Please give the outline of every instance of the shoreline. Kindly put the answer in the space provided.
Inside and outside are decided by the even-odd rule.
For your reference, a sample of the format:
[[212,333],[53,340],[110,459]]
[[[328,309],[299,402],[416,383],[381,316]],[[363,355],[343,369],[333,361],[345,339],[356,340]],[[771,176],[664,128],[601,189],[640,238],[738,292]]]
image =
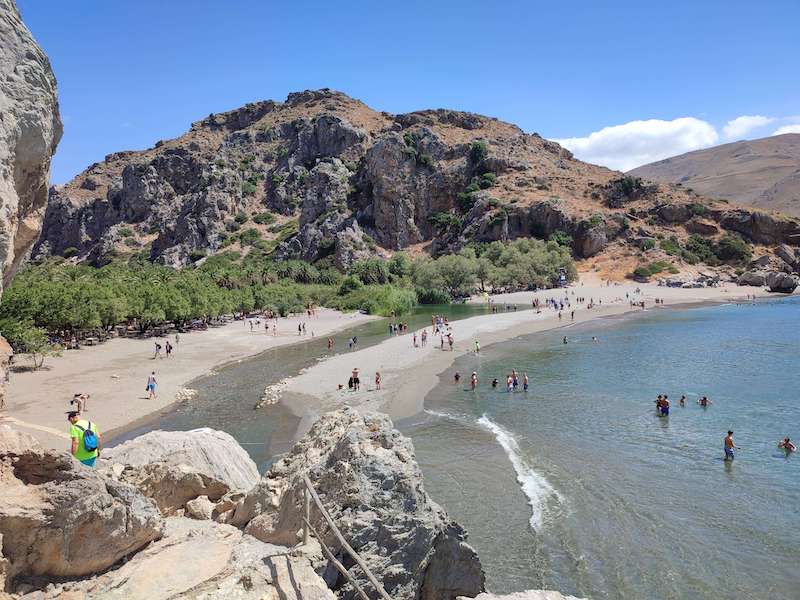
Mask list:
[[[319,414],[347,405],[359,410],[384,412],[394,420],[409,418],[424,410],[425,397],[442,381],[442,377],[457,359],[473,352],[474,340],[479,339],[482,348],[527,335],[585,324],[601,319],[627,316],[656,309],[686,309],[739,302],[749,295],[759,299],[789,297],[768,292],[763,289],[731,284],[713,288],[670,288],[649,284],[624,283],[608,286],[597,283],[585,275],[584,281],[562,289],[502,294],[491,297],[497,307],[506,302],[531,306],[531,298],[563,298],[565,290],[571,299],[579,297],[602,299],[604,303],[588,310],[585,305],[574,305],[576,319],[570,320],[571,309],[564,309],[561,322],[553,308],[543,308],[541,313],[529,310],[503,312],[466,318],[453,323],[455,342],[453,351],[439,351],[439,338],[431,335],[427,348],[412,348],[412,332],[388,338],[376,346],[344,356],[334,356],[287,380],[282,390],[281,403],[301,420],[293,439],[301,437]],[[320,390],[319,383],[346,383],[351,369],[359,366],[362,382],[362,391],[335,390]],[[624,295],[638,288],[642,291],[635,299],[645,299],[647,310],[632,306]],[[381,370],[383,390],[375,391],[373,380],[375,370]],[[472,298],[469,303],[485,303],[484,299]],[[663,299],[664,304],[655,305],[654,298]],[[461,375],[466,382],[470,374],[466,373]]]
[[[304,315],[278,318],[278,336],[263,332],[264,318],[260,317],[261,327],[251,333],[246,321],[235,321],[205,330],[181,334],[180,344],[175,344],[174,335],[142,339],[114,338],[100,345],[65,351],[60,357],[47,358],[43,369],[36,371],[27,370],[13,373],[7,393],[5,410],[0,411],[0,423],[31,434],[46,447],[64,449],[69,443],[65,413],[70,407],[69,401],[74,393],[85,392],[91,395],[85,417],[96,421],[106,441],[138,427],[144,427],[186,399],[178,396],[194,381],[240,361],[256,357],[264,352],[326,336],[381,317],[321,308],[312,319]],[[153,359],[154,343],[169,338],[175,347],[172,358]],[[144,390],[146,378],[152,370],[156,371],[158,381],[157,400],[148,400]],[[307,323],[308,336],[296,335],[298,323]],[[19,357],[17,365],[27,367],[28,357]]]

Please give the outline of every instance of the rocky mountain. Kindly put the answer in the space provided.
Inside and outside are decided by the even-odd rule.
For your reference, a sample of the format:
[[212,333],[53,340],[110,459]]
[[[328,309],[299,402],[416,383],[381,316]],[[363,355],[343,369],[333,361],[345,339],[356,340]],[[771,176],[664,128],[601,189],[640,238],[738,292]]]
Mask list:
[[[0,293],[38,237],[48,196],[51,158],[62,135],[56,91],[56,81],[47,58],[23,22],[13,0],[0,0],[0,266],[2,273],[0,280]],[[5,381],[5,373],[12,351],[4,338],[0,337],[0,381]],[[4,393],[3,384],[0,384],[0,406]]]
[[331,262],[344,269],[361,257],[406,249],[437,254],[456,250],[469,243],[531,236],[545,238],[559,231],[571,236],[575,256],[585,259],[604,252],[614,257],[614,269],[634,267],[644,240],[670,236],[685,238],[691,233],[718,238],[726,229],[736,231],[758,244],[798,243],[799,221],[733,208],[724,202],[704,198],[681,186],[650,183],[578,160],[557,144],[486,116],[448,110],[432,110],[396,115],[376,111],[340,92],[327,89],[290,94],[285,102],[263,101],[197,121],[186,134],[143,151],[115,153],[90,167],[67,184],[51,189],[43,231],[34,251],[35,256],[61,255],[102,265],[115,255],[134,254],[179,267],[225,248]]
[[680,183],[702,194],[717,198],[725,198],[737,204],[764,210],[775,210],[800,218],[800,134],[785,134],[754,140],[745,140],[687,153],[636,168],[629,173],[650,180],[666,183]]

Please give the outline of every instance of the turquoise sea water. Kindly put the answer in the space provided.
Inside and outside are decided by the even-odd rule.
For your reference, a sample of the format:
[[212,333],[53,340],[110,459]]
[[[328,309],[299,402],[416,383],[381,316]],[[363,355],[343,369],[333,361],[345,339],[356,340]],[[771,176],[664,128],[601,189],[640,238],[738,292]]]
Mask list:
[[[426,413],[399,424],[413,439],[429,493],[467,528],[487,570],[489,588],[500,593],[542,587],[591,598],[800,599],[800,455],[787,456],[776,448],[778,440],[787,435],[800,441],[800,298],[746,305],[728,305],[686,310],[654,310],[633,318],[613,319],[520,338],[459,359],[426,399]],[[512,369],[529,374],[532,390],[506,394],[502,378]],[[730,427],[742,449],[733,464],[723,462],[722,439]],[[475,369],[481,380],[477,392],[452,384],[455,370],[465,375]],[[653,400],[658,393],[669,393],[673,411],[667,419],[656,416]],[[699,395],[708,395],[714,404],[705,410],[695,403]],[[681,393],[690,399],[685,409],[677,406]],[[494,376],[502,381],[496,392],[488,384]]]

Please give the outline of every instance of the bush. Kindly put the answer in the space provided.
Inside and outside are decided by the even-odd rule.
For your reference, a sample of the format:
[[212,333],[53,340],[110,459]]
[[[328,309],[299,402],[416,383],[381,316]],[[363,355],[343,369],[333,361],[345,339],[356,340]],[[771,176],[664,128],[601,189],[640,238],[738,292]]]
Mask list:
[[126,238],[130,237],[134,235],[134,231],[129,227],[121,227],[118,231],[119,235],[124,238]]
[[416,292],[419,303],[428,305],[433,304],[447,304],[451,301],[451,297],[443,290],[416,287]]
[[80,253],[79,252],[78,248],[74,247],[68,247],[63,251],[62,256],[65,258],[71,258],[76,256]]
[[573,243],[573,238],[566,232],[561,230],[557,230],[552,233],[547,240],[556,242],[560,246],[564,247],[571,248]]
[[716,255],[721,261],[735,263],[739,263],[749,261],[752,257],[752,251],[748,243],[740,237],[731,234],[727,234],[716,244]]
[[680,244],[675,236],[671,236],[670,238],[660,241],[660,248],[668,254],[674,256],[681,256],[682,250]]
[[689,205],[690,212],[695,216],[702,216],[708,213],[708,209],[705,205],[697,203],[693,203]]
[[469,212],[475,204],[476,200],[474,193],[466,192],[462,192],[457,195],[457,203],[461,211],[465,213]]
[[483,174],[480,179],[479,184],[481,189],[487,189],[495,185],[496,181],[496,174],[489,172]]
[[254,246],[257,242],[261,240],[261,236],[258,230],[253,228],[249,228],[242,231],[239,235],[240,243],[244,246]]
[[387,262],[381,259],[375,258],[371,258],[357,261],[352,265],[350,274],[356,276],[365,284],[383,284],[388,283],[390,276],[389,268]]
[[603,219],[601,215],[595,214],[589,218],[588,222],[590,226],[595,227],[599,226],[603,223]]
[[256,224],[265,225],[273,223],[275,221],[275,217],[272,213],[268,212],[257,213],[257,214],[253,216],[253,220]]
[[242,194],[246,196],[250,196],[255,194],[257,190],[257,186],[249,181],[244,181],[241,186]]
[[432,213],[428,218],[428,222],[439,231],[444,233],[455,229],[459,229],[462,225],[462,220],[454,214],[447,212]]
[[642,244],[642,249],[646,251],[655,248],[657,242],[653,239],[645,239]]
[[483,161],[488,155],[488,146],[486,142],[481,140],[479,140],[472,143],[470,149],[470,159],[472,163],[476,165]]
[[341,283],[339,289],[339,294],[345,295],[353,291],[361,289],[364,285],[360,278],[354,275],[348,275]]

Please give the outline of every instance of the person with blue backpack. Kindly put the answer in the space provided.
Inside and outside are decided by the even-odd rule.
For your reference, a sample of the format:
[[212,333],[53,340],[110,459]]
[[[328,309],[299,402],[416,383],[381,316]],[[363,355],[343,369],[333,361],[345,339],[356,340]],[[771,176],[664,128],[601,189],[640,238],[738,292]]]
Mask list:
[[71,453],[76,459],[86,466],[93,467],[100,452],[100,434],[95,423],[80,418],[80,414],[76,411],[71,411],[66,414],[70,423]]

